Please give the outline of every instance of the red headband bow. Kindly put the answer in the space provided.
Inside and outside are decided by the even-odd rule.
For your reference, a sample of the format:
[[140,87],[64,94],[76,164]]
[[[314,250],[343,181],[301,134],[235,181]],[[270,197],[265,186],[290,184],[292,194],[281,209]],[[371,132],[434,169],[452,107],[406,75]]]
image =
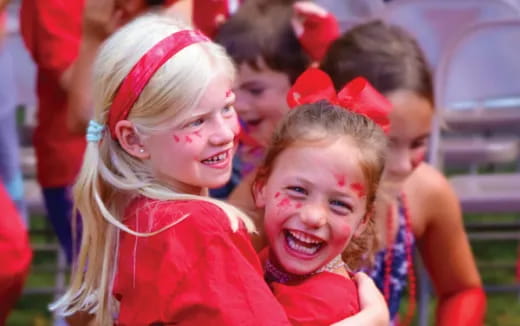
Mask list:
[[348,83],[336,94],[332,81],[326,72],[316,68],[309,68],[301,75],[298,78],[287,94],[287,102],[290,108],[300,105],[314,103],[320,100],[327,100],[332,104],[340,106],[352,112],[364,115],[372,120],[382,128],[386,134],[390,126],[389,114],[392,107],[391,103],[380,93],[363,77],[358,77]]
[[209,41],[209,39],[201,33],[193,30],[183,30],[172,34],[159,42],[143,55],[130,71],[121,84],[114,98],[109,111],[107,124],[113,139],[115,139],[115,126],[118,121],[123,120],[127,118],[130,110],[139,97],[142,91],[157,70],[168,60],[181,50],[190,45],[195,43]]

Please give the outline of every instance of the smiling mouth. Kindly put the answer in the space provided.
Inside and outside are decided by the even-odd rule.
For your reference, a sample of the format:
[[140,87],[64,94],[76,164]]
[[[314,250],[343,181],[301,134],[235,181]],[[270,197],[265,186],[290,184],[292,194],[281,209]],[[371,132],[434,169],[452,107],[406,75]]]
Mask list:
[[284,234],[286,243],[289,248],[293,251],[299,254],[307,256],[313,256],[321,249],[326,245],[325,241],[313,236],[303,232],[295,230],[284,230]]
[[226,151],[219,153],[213,156],[208,158],[201,161],[203,164],[210,165],[217,165],[226,161],[227,161],[228,158],[230,153],[230,150],[226,150]]

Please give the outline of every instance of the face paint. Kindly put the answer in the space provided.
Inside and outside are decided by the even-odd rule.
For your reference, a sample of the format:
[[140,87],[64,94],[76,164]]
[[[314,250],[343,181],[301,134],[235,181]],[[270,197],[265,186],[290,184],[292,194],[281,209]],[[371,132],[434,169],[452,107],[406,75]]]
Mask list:
[[193,134],[198,137],[200,137],[198,138],[202,137],[200,133],[200,131],[194,131]]
[[188,143],[192,143],[192,140],[190,136],[186,135],[185,138],[186,142]]
[[274,198],[278,198],[280,196],[280,192],[276,192],[276,195],[275,193]]
[[290,206],[291,202],[289,198],[286,197],[284,198],[278,203],[277,207],[286,207]]
[[365,196],[365,191],[364,186],[360,183],[355,183],[351,184],[352,191],[353,190],[354,190],[360,198]]
[[173,137],[176,143],[177,141],[177,143],[180,142],[180,139],[177,135],[173,135]]
[[346,182],[346,177],[343,175],[336,175],[335,178],[336,176],[337,184],[340,188],[341,187],[345,186]]

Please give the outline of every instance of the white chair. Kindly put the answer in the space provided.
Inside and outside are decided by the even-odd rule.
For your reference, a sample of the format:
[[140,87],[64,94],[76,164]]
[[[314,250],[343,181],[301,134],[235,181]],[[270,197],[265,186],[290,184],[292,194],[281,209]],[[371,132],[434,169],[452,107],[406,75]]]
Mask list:
[[[445,137],[440,127],[440,118],[447,126],[447,133],[455,130],[459,132],[470,131],[474,133],[478,131],[501,139],[516,142],[518,152],[520,118],[520,61],[518,55],[520,48],[520,19],[516,20],[480,23],[469,28],[456,39],[445,53],[435,73],[435,96],[439,114],[432,135],[431,144],[431,162],[442,169],[443,163],[441,151]],[[471,174],[452,177],[452,182],[460,198],[465,211],[483,211],[494,212],[507,210],[520,213],[520,174],[486,176]],[[518,159],[518,153],[516,157],[511,157],[513,162]],[[479,141],[485,142],[486,138]]]
[[502,0],[428,0],[402,0],[390,2],[382,12],[381,18],[385,21],[402,27],[413,35],[418,41],[432,67],[436,66],[444,49],[450,40],[470,25],[480,22],[499,19],[508,19],[520,17],[520,9]]
[[334,14],[338,20],[341,31],[345,31],[356,25],[367,21],[379,16],[386,6],[383,0],[315,0],[316,3]]

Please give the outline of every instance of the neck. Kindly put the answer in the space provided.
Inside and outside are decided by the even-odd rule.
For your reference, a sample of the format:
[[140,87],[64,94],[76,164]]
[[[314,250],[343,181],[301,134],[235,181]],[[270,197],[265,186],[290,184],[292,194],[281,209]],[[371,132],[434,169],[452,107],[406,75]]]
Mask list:
[[266,282],[270,283],[273,282],[281,283],[283,284],[291,282],[300,281],[305,279],[313,275],[326,271],[333,272],[341,267],[346,267],[346,265],[343,261],[340,254],[325,265],[313,272],[306,274],[294,274],[287,272],[277,264],[273,263],[273,262],[269,257],[266,261],[264,267],[264,275]]

